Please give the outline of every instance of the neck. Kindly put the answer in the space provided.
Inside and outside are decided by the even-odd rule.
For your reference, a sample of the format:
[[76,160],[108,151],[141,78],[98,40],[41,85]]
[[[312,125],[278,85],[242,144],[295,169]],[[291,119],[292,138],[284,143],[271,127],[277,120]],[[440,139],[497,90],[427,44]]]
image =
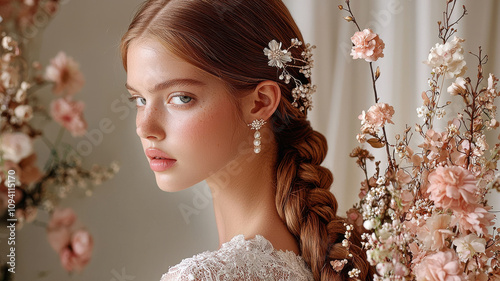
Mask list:
[[262,153],[236,159],[225,168],[212,175],[207,181],[211,189],[220,245],[231,240],[236,235],[243,234],[246,240],[261,235],[271,242],[275,249],[293,251],[298,254],[298,246],[295,239],[279,216],[275,204],[275,170],[274,166],[275,160],[265,155],[276,155],[272,153]]

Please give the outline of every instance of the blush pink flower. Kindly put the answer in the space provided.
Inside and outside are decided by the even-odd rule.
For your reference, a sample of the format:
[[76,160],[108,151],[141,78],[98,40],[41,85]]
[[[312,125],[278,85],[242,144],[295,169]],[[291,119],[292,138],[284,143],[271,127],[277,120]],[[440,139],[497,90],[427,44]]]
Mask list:
[[385,103],[377,103],[369,108],[364,117],[365,118],[365,122],[374,126],[381,127],[387,123],[395,124],[391,121],[392,117],[395,112],[393,107]]
[[51,104],[51,115],[53,119],[67,129],[74,137],[81,136],[85,134],[87,129],[87,124],[83,117],[84,103],[80,101],[81,102],[72,101],[65,98],[61,98],[54,100]]
[[380,38],[379,36],[370,29],[365,29],[362,31],[356,32],[351,38],[351,40],[354,45],[351,51],[351,56],[355,59],[364,59],[369,62],[375,61],[382,57],[384,57],[383,50],[385,46],[384,42]]
[[68,208],[64,209],[56,209],[53,213],[47,228],[47,234],[48,240],[53,249],[59,254],[62,266],[69,272],[76,271],[81,271],[90,260],[93,247],[93,240],[90,234],[86,230],[80,229],[75,230],[77,222],[76,216],[72,209]]
[[58,95],[72,95],[81,90],[84,84],[84,79],[83,74],[79,71],[79,66],[72,58],[67,56],[64,52],[59,52],[56,57],[51,60],[51,64],[46,68],[45,74],[45,78],[50,81],[54,83],[53,92]]
[[460,210],[454,212],[455,217],[452,222],[453,225],[458,224],[459,230],[463,233],[474,232],[480,235],[488,233],[487,227],[494,225],[495,214],[489,212],[492,208],[489,206],[483,206],[479,204],[473,204],[471,205],[465,206]]
[[427,191],[430,195],[429,198],[434,201],[436,206],[447,209],[460,210],[466,205],[475,204],[478,200],[476,193],[478,189],[476,185],[476,180],[473,174],[468,170],[458,166],[453,166],[449,167],[439,167],[428,176],[429,184]]
[[70,244],[71,238],[72,227],[76,221],[76,216],[72,209],[68,208],[64,209],[57,208],[53,213],[50,221],[47,228],[47,236],[49,243],[56,252],[59,253],[68,245]]
[[427,256],[423,259],[421,263],[415,266],[415,275],[417,281],[465,281],[465,277],[459,260],[454,251],[446,251],[444,252],[438,252],[432,255]]
[[69,272],[76,271],[80,271],[87,265],[91,258],[93,247],[93,240],[91,235],[87,231],[83,230],[79,230],[72,234],[71,243],[61,251],[60,256],[61,263],[65,269]]
[[446,239],[452,236],[453,232],[447,228],[449,227],[451,221],[451,217],[446,214],[434,214],[431,218],[427,219],[426,224],[422,227],[418,228],[417,235],[418,239],[422,242],[423,247],[427,249],[433,250],[439,250],[446,246]]

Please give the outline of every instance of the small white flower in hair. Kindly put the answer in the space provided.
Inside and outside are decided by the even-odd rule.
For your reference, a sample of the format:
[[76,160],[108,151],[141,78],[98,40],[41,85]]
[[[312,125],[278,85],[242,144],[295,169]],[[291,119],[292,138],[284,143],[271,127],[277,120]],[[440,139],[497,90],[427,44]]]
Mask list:
[[273,40],[268,43],[269,48],[265,48],[264,50],[264,54],[268,57],[269,61],[268,65],[273,67],[284,68],[286,64],[287,63],[292,61],[291,54],[288,50],[281,50],[282,44],[280,41],[279,43],[275,40]]

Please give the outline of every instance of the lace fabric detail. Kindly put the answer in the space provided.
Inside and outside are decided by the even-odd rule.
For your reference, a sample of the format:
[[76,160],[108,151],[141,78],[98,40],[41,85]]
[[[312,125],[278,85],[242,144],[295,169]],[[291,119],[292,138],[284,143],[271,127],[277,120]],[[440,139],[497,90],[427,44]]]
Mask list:
[[223,244],[219,250],[210,252],[208,251],[183,260],[177,265],[170,268],[168,272],[163,275],[160,281],[204,281],[255,280],[314,280],[312,273],[303,258],[290,251],[275,250],[270,242],[258,234],[255,238],[249,240],[245,240],[243,235],[237,235],[228,242]]

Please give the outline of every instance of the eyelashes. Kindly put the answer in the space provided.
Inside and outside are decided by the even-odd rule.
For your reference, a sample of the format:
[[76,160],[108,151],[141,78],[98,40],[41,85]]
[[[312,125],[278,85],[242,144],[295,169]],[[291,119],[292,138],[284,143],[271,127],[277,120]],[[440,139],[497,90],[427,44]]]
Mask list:
[[[184,94],[180,94],[178,95],[173,96],[169,99],[168,103],[171,104],[178,106],[186,105],[192,102],[195,99],[190,96]],[[142,97],[138,96],[132,96],[127,99],[131,102],[135,102],[137,107],[141,107],[146,105],[146,99]]]

